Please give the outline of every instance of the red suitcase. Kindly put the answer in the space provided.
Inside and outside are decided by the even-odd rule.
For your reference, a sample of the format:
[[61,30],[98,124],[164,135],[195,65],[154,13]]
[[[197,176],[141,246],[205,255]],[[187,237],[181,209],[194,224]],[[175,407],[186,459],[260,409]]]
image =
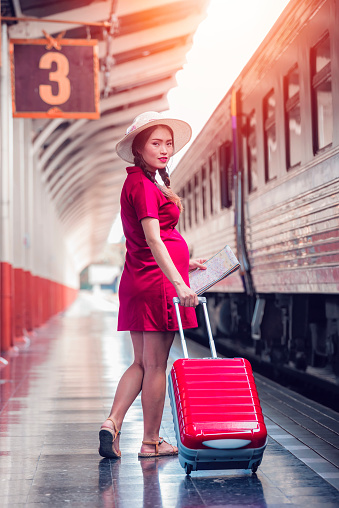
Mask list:
[[179,452],[179,460],[188,475],[192,470],[221,469],[251,469],[254,473],[260,464],[267,442],[267,433],[250,363],[245,358],[217,358],[207,311],[206,298],[199,297],[199,303],[203,304],[212,358],[198,359],[189,359],[178,307],[179,299],[173,298],[178,319],[180,335],[185,358],[176,360],[169,375],[169,393]]

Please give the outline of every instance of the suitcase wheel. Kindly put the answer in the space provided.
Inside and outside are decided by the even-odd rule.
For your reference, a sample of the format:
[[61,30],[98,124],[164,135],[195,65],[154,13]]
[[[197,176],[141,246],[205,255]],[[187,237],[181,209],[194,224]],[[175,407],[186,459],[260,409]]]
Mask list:
[[189,476],[192,471],[193,467],[191,464],[185,463],[185,469],[186,475],[188,475]]
[[253,464],[251,469],[253,474],[255,474],[258,468],[258,465],[257,464]]

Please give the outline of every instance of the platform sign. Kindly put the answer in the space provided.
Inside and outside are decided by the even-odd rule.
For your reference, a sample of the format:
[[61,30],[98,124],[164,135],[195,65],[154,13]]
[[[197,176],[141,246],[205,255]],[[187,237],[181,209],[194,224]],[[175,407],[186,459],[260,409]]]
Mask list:
[[[12,78],[12,101],[14,117],[47,118],[81,118],[96,119],[100,117],[99,106],[99,85],[98,78],[99,70],[98,49],[97,40],[67,39],[58,40],[51,38],[52,44],[46,39],[10,39],[11,72]],[[53,41],[58,43],[53,45]]]

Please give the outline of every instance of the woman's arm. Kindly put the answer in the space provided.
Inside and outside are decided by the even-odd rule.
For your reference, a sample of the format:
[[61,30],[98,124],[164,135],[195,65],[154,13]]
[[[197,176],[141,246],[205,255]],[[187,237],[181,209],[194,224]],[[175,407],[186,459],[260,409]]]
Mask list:
[[174,286],[180,301],[181,305],[194,307],[198,305],[198,298],[195,292],[187,286],[174,264],[169,254],[165,245],[161,239],[160,234],[160,227],[158,219],[147,217],[141,220],[141,222],[147,243],[150,248],[154,258],[158,265],[165,275]]

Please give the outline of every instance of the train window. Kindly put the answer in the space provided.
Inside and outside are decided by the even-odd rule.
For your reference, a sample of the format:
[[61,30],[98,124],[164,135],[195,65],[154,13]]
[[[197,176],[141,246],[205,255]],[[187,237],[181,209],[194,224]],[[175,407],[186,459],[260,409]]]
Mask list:
[[284,83],[285,87],[285,115],[286,137],[286,152],[287,168],[291,168],[301,163],[301,125],[300,102],[300,86],[299,69],[297,65],[286,75]]
[[[186,228],[186,214],[184,213],[183,212],[180,216],[181,220],[180,223],[183,230],[187,229]],[[182,188],[182,189],[179,195],[181,196],[181,199],[184,210],[185,211],[186,204],[185,201],[185,188]]]
[[199,188],[200,190],[199,181],[199,176],[196,174],[194,178],[194,190],[193,188],[194,196],[194,220],[196,224],[199,222]]
[[216,164],[216,155],[215,153],[210,157],[209,164],[209,180],[210,200],[210,214],[213,215],[215,208],[215,202],[214,204],[215,196],[215,179],[214,179]]
[[331,145],[333,134],[333,119],[332,96],[331,68],[330,49],[330,40],[327,33],[322,39],[311,51],[312,92],[313,118],[313,137],[314,153],[327,146]]
[[276,107],[276,102],[274,90],[271,90],[264,99],[264,128],[265,150],[265,181],[273,180],[277,176],[278,160],[276,125],[275,115]]
[[257,124],[255,111],[254,110],[248,115],[247,144],[247,150],[248,172],[248,191],[251,192],[255,191],[257,188],[258,177],[257,158],[257,149],[256,128]]
[[192,209],[191,211],[192,201],[191,184],[189,181],[187,188],[187,208],[186,213],[187,211],[187,217],[186,226],[187,228],[191,228],[192,226]]
[[207,191],[206,187],[207,185],[206,172],[206,168],[204,165],[202,168],[202,212],[203,220],[205,220],[206,216],[206,207]]
[[229,208],[232,204],[232,156],[231,143],[227,142],[221,146],[219,150],[220,164],[220,186],[221,208]]

